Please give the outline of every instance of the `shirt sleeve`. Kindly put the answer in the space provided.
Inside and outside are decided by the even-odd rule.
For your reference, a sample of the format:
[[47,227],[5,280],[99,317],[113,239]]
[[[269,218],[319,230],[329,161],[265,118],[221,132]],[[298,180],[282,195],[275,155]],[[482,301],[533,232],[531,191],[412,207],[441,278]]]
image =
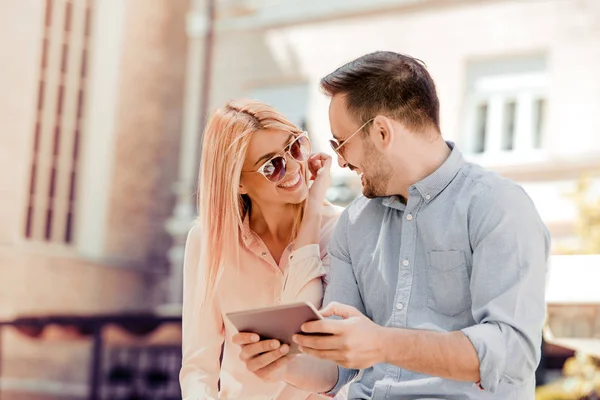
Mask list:
[[[352,306],[359,310],[362,313],[366,315],[364,304],[351,262],[347,236],[349,221],[348,208],[341,215],[330,242],[328,249],[330,260],[330,265],[324,299],[324,307],[332,302],[336,302]],[[336,384],[326,395],[332,396],[339,392],[342,388],[358,375],[359,371],[354,369],[348,369],[338,366],[338,380]]]
[[198,227],[193,227],[188,236],[185,247],[184,266],[184,281],[182,321],[182,367],[180,371],[180,381],[183,400],[195,400],[216,399],[218,395],[218,384],[220,372],[220,357],[222,344],[224,340],[224,325],[216,295],[202,307],[203,291],[201,285],[200,260],[201,235]]
[[[283,303],[288,303],[300,300],[309,299],[319,299],[322,297],[323,287],[322,278],[326,272],[324,262],[320,256],[320,249],[318,244],[309,244],[294,250],[289,256],[289,262],[284,281],[281,298]],[[320,304],[315,304],[316,308],[320,307]],[[325,262],[328,262],[326,258]]]
[[469,232],[473,254],[473,266],[470,286],[472,301],[472,315],[477,324],[462,330],[472,343],[478,355],[480,366],[480,387],[494,394],[500,382],[519,383],[530,379],[534,374],[540,359],[542,330],[545,317],[545,277],[550,244],[550,236],[531,200],[521,188],[514,183],[487,190],[473,203],[469,218]]
[[325,210],[324,222],[320,230],[320,244],[311,244],[303,246],[290,253],[288,266],[284,279],[284,283],[281,296],[282,302],[287,303],[298,301],[319,299],[319,304],[314,304],[317,308],[321,308],[321,301],[328,271],[330,264],[330,258],[328,254],[327,246],[330,240],[338,218],[339,214],[332,206],[327,206]]

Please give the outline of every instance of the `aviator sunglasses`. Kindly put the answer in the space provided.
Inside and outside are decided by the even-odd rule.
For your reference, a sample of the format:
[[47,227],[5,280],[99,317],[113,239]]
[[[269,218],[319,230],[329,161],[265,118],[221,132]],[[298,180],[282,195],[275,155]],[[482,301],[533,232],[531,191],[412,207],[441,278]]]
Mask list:
[[330,139],[329,141],[330,145],[333,150],[339,157],[344,158],[345,158],[343,153],[342,148],[345,144],[359,132],[368,124],[374,120],[376,118],[371,118],[366,122],[346,139],[340,143],[335,139]]
[[241,171],[244,172],[257,172],[263,175],[269,182],[277,183],[283,180],[286,175],[286,166],[287,162],[286,158],[286,154],[288,154],[295,160],[301,162],[305,161],[309,158],[311,149],[310,142],[307,132],[303,132],[292,141],[279,153],[275,155],[265,162],[256,171]]

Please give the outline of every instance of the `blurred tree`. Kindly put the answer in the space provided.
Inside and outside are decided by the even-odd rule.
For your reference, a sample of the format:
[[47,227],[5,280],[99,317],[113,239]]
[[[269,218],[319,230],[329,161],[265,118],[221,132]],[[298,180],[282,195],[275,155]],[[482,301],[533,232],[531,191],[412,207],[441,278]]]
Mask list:
[[577,231],[578,235],[581,240],[581,247],[578,252],[581,254],[600,254],[600,195],[594,193],[592,185],[592,178],[589,174],[585,174],[578,180],[575,192],[569,195],[575,203],[578,210]]

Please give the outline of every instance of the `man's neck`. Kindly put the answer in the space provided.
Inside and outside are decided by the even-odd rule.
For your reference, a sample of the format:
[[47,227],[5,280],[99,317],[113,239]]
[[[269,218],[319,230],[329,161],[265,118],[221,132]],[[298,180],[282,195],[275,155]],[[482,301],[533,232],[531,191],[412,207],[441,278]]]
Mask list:
[[452,151],[445,141],[441,137],[433,142],[422,142],[422,144],[416,145],[411,155],[411,160],[408,160],[408,166],[402,165],[395,171],[395,176],[400,179],[392,179],[397,182],[394,189],[393,187],[391,193],[396,193],[408,200],[408,192],[410,187],[435,172],[447,159]]

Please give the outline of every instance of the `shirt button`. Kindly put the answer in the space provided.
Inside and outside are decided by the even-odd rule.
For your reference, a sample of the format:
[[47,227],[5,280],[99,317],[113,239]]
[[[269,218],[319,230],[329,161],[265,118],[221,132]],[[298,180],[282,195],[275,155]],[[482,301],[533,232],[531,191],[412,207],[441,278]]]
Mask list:
[[425,197],[426,200],[430,200],[431,196],[430,194],[427,194]]
[[265,257],[267,256],[267,252],[262,252],[262,256]]
[[406,217],[407,220],[411,221],[413,218],[412,214],[408,214]]
[[396,306],[396,307],[398,310],[402,310],[404,307],[405,306],[401,303],[397,303]]
[[409,265],[409,261],[406,259],[405,260],[404,259],[402,263],[404,266],[408,266]]

